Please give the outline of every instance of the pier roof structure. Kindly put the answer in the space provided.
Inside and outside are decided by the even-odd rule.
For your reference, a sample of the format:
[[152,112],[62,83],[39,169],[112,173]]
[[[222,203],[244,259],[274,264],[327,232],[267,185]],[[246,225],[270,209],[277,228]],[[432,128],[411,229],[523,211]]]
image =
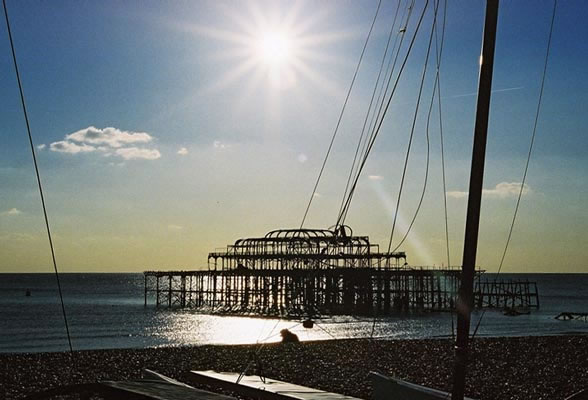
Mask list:
[[350,226],[341,226],[335,229],[282,229],[270,231],[264,237],[238,239],[234,244],[208,254],[209,269],[275,269],[296,269],[339,268],[343,267],[352,268],[366,268],[373,267],[386,268],[399,267],[406,263],[406,254],[402,252],[380,252],[379,245],[370,243],[369,236],[354,236]]

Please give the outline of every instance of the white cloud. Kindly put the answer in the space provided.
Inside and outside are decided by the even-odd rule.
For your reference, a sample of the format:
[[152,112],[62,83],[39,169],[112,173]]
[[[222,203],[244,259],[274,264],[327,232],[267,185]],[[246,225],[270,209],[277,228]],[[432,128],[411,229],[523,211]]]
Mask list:
[[183,156],[188,154],[189,153],[187,149],[188,148],[182,147],[177,151],[178,156],[179,155],[182,155]]
[[119,148],[126,145],[136,143],[146,143],[152,141],[152,137],[148,133],[142,132],[123,131],[119,129],[111,127],[100,129],[93,126],[88,127],[70,134],[66,135],[66,139],[80,143],[87,143],[95,145],[105,145],[114,148]]
[[21,211],[16,208],[11,208],[11,209],[0,213],[0,215],[4,215],[11,216],[22,214],[22,211]]
[[50,144],[51,151],[74,154],[92,152],[97,149],[93,146],[87,145],[85,144],[79,145],[75,143],[67,141],[57,141],[59,142],[54,142]]
[[297,157],[298,162],[303,163],[305,163],[308,159],[308,158],[304,153],[300,153]]
[[36,145],[37,149],[42,150],[46,148],[46,144],[41,144],[37,146]]
[[172,224],[168,225],[168,227],[169,231],[179,231],[183,230],[183,227],[178,225]]
[[161,157],[161,155],[159,151],[155,149],[145,149],[134,147],[130,147],[126,148],[120,148],[115,151],[115,154],[127,160],[140,159],[153,160],[157,159]]
[[[498,198],[517,197],[521,189],[521,183],[513,182],[512,183],[506,182],[501,182],[492,189],[483,189],[483,195],[492,198]],[[462,191],[447,191],[447,196],[459,199],[464,198],[468,196],[468,192]],[[522,191],[522,195],[526,195],[532,192],[531,188],[526,184],[525,184]]]
[[140,148],[130,145],[138,143],[147,143],[152,141],[153,137],[147,133],[141,132],[123,131],[117,128],[109,127],[102,129],[92,126],[72,133],[65,136],[65,140],[54,142],[50,144],[50,150],[57,152],[74,154],[78,153],[101,152],[105,158],[115,155],[127,160],[140,159],[154,160],[161,157],[160,152],[156,149],[150,149]]
[[[482,194],[491,197],[497,197],[501,198],[512,197],[517,197],[521,189],[521,183],[515,182],[510,183],[506,182],[498,183],[493,189],[484,189]],[[531,190],[529,186],[525,184],[522,190],[522,195],[529,194]]]
[[373,180],[383,180],[384,178],[383,176],[377,175],[370,175],[369,174],[368,179]]
[[319,193],[317,192],[316,192],[313,194],[313,196],[319,198],[323,196]]

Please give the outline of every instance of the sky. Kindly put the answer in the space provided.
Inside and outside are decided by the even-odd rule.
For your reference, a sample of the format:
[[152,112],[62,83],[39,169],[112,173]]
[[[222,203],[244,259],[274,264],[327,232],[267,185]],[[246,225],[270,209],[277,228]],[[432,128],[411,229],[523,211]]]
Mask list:
[[[60,272],[136,272],[153,269],[206,269],[208,253],[244,237],[259,237],[274,229],[299,227],[340,114],[379,2],[375,1],[104,1],[100,2],[7,0],[7,6]],[[558,3],[536,139],[515,227],[502,272],[586,272],[588,220],[584,202],[588,195],[587,116],[588,6],[583,0],[567,0]],[[479,62],[485,2],[449,0],[440,73],[446,188],[442,185],[439,114],[435,107],[429,129],[430,165],[424,199],[413,226],[399,250],[406,252],[410,266],[461,265]],[[500,6],[477,265],[488,271],[497,271],[520,188],[536,113],[553,5],[551,1],[529,2],[503,0]],[[416,211],[423,188],[427,150],[427,112],[434,85],[436,56],[429,57],[396,224],[394,217],[434,12],[431,0],[371,154],[360,177],[346,221],[355,234],[367,235],[385,251],[394,225],[392,249],[398,245]],[[51,272],[53,267],[4,18],[0,21],[0,272]],[[335,222],[398,2],[383,0],[328,160],[304,227],[329,228]],[[404,55],[426,1],[416,0],[400,54]],[[448,206],[449,262],[446,248],[444,194]],[[399,14],[407,13],[407,1],[400,1]]]

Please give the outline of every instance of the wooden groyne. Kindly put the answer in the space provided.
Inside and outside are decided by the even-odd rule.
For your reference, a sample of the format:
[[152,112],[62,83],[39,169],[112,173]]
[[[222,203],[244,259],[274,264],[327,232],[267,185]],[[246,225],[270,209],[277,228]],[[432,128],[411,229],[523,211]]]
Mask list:
[[539,299],[538,290],[536,282],[531,282],[527,280],[484,280],[480,279],[475,282],[475,296],[477,308],[495,308],[504,309],[527,308],[539,308]]
[[[189,307],[208,313],[241,315],[290,317],[332,315],[383,315],[405,311],[446,311],[454,309],[461,270],[448,268],[443,269],[407,266],[404,252],[380,252],[379,247],[370,243],[367,236],[354,236],[349,227],[341,227],[336,230],[321,230],[299,229],[273,231],[261,238],[240,239],[223,250],[210,253],[208,269],[196,271],[144,271],[145,287],[145,305],[153,304],[158,307]],[[487,282],[480,280],[481,270],[477,275],[475,303],[478,307],[538,307],[539,303],[536,285],[532,282],[496,281]]]
[[581,320],[585,322],[588,322],[588,313],[572,312],[562,312],[556,316],[555,319],[566,321],[571,320]]

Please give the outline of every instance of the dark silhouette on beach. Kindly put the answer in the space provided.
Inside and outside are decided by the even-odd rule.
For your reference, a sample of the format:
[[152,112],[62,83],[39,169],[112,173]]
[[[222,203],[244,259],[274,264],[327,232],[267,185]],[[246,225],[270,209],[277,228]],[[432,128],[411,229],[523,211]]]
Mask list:
[[282,337],[282,343],[297,343],[300,341],[299,340],[298,336],[287,329],[283,329],[279,332]]

